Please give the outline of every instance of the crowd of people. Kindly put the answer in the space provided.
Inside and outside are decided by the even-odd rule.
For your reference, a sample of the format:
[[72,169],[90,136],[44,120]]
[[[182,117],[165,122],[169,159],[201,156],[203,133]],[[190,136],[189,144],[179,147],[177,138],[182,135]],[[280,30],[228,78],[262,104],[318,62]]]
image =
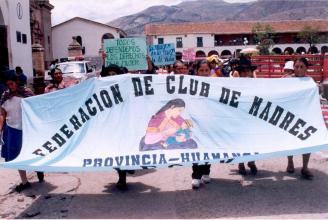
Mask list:
[[[214,55],[203,60],[189,64],[180,60],[179,60],[172,66],[164,67],[164,71],[153,66],[150,67],[147,73],[156,73],[156,70],[161,73],[174,74],[195,75],[205,77],[241,77],[256,78],[257,67],[251,63],[251,59],[246,56],[242,56],[238,59],[231,59],[225,64],[216,56]],[[294,61],[287,60],[284,69],[285,75],[282,77],[307,77],[306,73],[309,66],[308,60],[304,58],[300,58]],[[210,164],[200,165],[194,164],[192,167],[192,188],[197,189],[201,186],[202,183],[210,183]],[[303,165],[301,170],[301,174],[303,178],[310,180],[314,177],[308,168],[310,154],[303,154]],[[126,73],[121,68],[115,65],[104,68],[101,74],[103,76],[111,76]],[[117,184],[118,188],[125,190],[127,189],[126,180],[126,171],[118,171],[119,175],[119,180]],[[289,156],[286,171],[290,174],[295,172],[293,161],[293,156]],[[247,164],[250,169],[250,175],[257,175],[258,170],[254,161],[247,162]],[[246,175],[247,173],[244,163],[240,163],[238,166],[238,172],[242,175]]]
[[[0,88],[2,92],[0,103],[1,107],[0,126],[0,131],[3,135],[3,142],[1,155],[6,161],[10,161],[16,158],[20,152],[22,145],[22,123],[21,100],[34,95],[32,91],[26,87],[26,77],[19,66],[14,70],[7,74],[3,88]],[[148,69],[140,73],[149,74],[155,74],[159,72],[170,74],[194,75],[202,77],[229,77],[234,78],[239,77],[256,78],[257,67],[253,65],[250,58],[242,55],[237,59],[231,59],[225,62],[215,55],[213,55],[205,59],[197,61],[199,62],[188,63],[181,60],[177,60],[174,65],[163,68],[157,68],[147,56],[148,65]],[[192,166],[191,185],[193,189],[198,189],[204,183],[211,183],[210,172],[211,165],[207,164],[201,165],[195,164]],[[299,58],[295,60],[287,60],[284,67],[285,77],[306,77],[307,69],[309,64],[306,58]],[[50,84],[46,86],[44,92],[49,93],[57,90],[64,89],[73,85],[65,82],[63,79],[63,72],[58,68],[52,66],[50,74],[52,78]],[[100,77],[110,77],[116,75],[125,74],[129,72],[126,68],[115,65],[110,65],[101,69]],[[116,187],[121,190],[127,190],[127,182],[126,177],[127,173],[133,174],[135,171],[127,170],[121,170],[117,170],[119,178]],[[308,167],[310,154],[303,154],[303,165],[301,171],[301,175],[306,179],[310,180],[314,177]],[[22,182],[14,189],[18,192],[23,191],[31,186],[27,179],[25,171],[19,169],[19,174]],[[286,171],[293,174],[295,171],[292,154],[288,159]],[[254,161],[247,162],[251,175],[256,175],[258,171],[257,167]],[[244,163],[238,164],[238,172],[242,175],[247,175],[246,167]],[[44,182],[44,175],[41,171],[36,173],[40,182]]]

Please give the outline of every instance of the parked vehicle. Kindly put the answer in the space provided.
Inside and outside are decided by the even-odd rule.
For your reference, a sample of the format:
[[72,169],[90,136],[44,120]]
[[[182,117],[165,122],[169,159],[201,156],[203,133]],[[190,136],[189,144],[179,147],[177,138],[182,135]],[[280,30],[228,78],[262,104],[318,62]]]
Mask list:
[[[63,74],[64,79],[66,78],[70,78],[75,80],[78,82],[80,82],[89,78],[96,77],[97,75],[96,69],[92,67],[89,61],[74,61],[70,62],[66,62],[58,63],[55,67],[61,69]],[[47,71],[46,75],[45,76],[45,81],[48,82],[51,80],[50,71]]]

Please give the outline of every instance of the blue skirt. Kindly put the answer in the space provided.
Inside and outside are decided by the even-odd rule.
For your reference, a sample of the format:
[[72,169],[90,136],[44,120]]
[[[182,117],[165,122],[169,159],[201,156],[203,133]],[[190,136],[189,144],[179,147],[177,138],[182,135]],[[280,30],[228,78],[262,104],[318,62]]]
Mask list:
[[3,139],[4,143],[2,147],[1,153],[1,157],[5,158],[6,163],[7,162],[15,159],[19,154],[21,150],[22,146],[22,130],[20,130],[13,128],[9,127],[6,123],[5,126],[3,134]]

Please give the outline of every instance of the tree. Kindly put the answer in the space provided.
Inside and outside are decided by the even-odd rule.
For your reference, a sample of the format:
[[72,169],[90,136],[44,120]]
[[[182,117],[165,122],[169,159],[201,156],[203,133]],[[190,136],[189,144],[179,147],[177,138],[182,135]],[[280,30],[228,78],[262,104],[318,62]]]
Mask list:
[[302,30],[298,33],[297,37],[303,40],[307,43],[309,44],[310,48],[311,48],[316,45],[315,44],[319,43],[320,39],[319,32],[318,33],[318,28],[309,26],[304,26]]
[[253,32],[255,42],[258,44],[257,48],[259,51],[261,55],[269,55],[270,53],[269,49],[274,46],[274,36],[275,32],[272,26],[268,25],[269,24],[264,25],[264,24],[257,23],[257,24],[253,26],[252,30],[252,34]]

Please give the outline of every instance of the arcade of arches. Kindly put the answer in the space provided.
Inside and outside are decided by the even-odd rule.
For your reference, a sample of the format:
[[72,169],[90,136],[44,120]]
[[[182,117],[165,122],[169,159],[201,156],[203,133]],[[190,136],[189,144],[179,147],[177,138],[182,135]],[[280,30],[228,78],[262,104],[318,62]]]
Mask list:
[[[322,46],[319,51],[319,49],[317,47],[313,46],[309,49],[308,50],[305,47],[299,46],[295,51],[292,47],[288,47],[283,50],[282,48],[276,47],[272,49],[272,52],[277,55],[286,54],[300,53],[299,54],[310,52],[316,54],[316,53],[320,53],[325,54],[323,53],[328,53],[328,46]],[[204,57],[208,56],[216,55],[224,57],[230,57],[234,55],[237,51],[237,56],[241,50],[242,49],[238,49],[232,53],[230,50],[222,50],[220,54],[218,51],[214,50],[209,51],[207,55],[206,54],[204,51],[200,50],[199,49],[196,53],[196,57],[201,58],[199,57]],[[176,52],[176,55],[177,59],[181,59],[182,57],[182,53],[180,52]]]

